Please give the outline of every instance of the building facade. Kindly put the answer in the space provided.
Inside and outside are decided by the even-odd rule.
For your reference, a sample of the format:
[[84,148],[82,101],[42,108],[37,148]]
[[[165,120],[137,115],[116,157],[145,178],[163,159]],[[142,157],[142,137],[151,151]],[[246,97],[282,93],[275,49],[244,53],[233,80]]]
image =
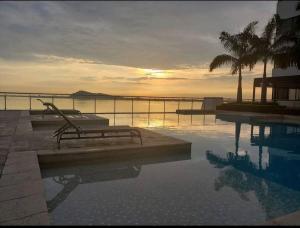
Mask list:
[[[297,10],[297,5],[300,1],[285,1],[279,0],[277,4],[277,13],[280,17],[281,21],[280,22],[280,30],[276,32],[278,33],[276,35],[277,37],[283,34],[291,31],[295,31],[297,29],[296,26],[297,21],[300,19],[300,10]],[[277,68],[274,67],[272,71],[272,75],[273,77],[282,76],[287,76],[300,75],[300,70],[296,67],[289,67],[285,69]],[[297,31],[299,36],[300,39],[300,31]]]
[[[277,102],[282,105],[290,107],[295,107],[300,108],[300,70],[296,67],[290,67],[283,69],[274,67],[272,71],[272,77],[268,77],[266,81],[267,88],[272,88],[272,100]],[[300,34],[299,25],[297,28],[297,24],[300,20],[300,9],[297,9],[298,4],[300,4],[300,1],[289,1],[279,0],[277,3],[277,13],[280,18],[280,24],[279,29],[276,33],[276,37],[286,33],[295,31],[300,40]],[[253,86],[253,100],[255,100],[255,87],[261,87],[262,82],[262,78],[255,78]]]

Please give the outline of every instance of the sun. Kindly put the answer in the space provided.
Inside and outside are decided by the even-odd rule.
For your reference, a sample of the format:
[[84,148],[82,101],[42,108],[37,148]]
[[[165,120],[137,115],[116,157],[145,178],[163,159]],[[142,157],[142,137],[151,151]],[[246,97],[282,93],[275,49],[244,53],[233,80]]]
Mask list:
[[157,69],[143,69],[143,73],[148,76],[160,77],[164,77],[167,76],[167,72],[163,70]]

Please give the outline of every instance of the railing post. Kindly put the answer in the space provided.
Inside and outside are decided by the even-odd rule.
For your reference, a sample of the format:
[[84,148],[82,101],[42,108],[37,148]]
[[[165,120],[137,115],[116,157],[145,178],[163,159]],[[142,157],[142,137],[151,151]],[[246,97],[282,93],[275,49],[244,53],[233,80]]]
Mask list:
[[7,95],[5,93],[4,98],[5,105],[4,106],[6,111],[7,109]]
[[148,107],[148,127],[150,123],[150,100],[149,98]]
[[163,122],[163,126],[165,123],[165,99],[164,101],[164,113]]
[[54,96],[52,96],[52,102],[54,105]]
[[193,100],[192,98],[191,107],[191,123],[192,125],[193,112]]
[[96,113],[96,102],[97,98],[95,96],[94,103],[94,113]]
[[114,96],[114,124],[115,126],[115,122],[116,108],[116,98]]
[[[176,110],[179,110],[180,106],[180,100],[178,100],[178,109]],[[179,111],[178,113],[178,126],[179,124]]]
[[29,96],[29,101],[30,111],[32,109],[31,104],[31,96]]
[[131,111],[132,115],[132,127],[133,125],[133,97],[132,100],[132,113]]
[[72,101],[73,105],[72,103],[73,107],[73,110],[75,110],[75,104],[74,97],[72,97]]

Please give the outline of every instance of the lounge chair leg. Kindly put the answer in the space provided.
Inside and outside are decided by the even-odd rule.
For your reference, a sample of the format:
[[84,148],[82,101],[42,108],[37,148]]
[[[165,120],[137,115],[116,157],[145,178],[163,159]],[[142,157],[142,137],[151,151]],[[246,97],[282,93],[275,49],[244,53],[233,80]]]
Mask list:
[[62,135],[61,134],[57,136],[57,139],[58,149],[60,149],[60,142]]
[[139,130],[136,130],[137,135],[140,139],[140,144],[143,145],[141,133]]

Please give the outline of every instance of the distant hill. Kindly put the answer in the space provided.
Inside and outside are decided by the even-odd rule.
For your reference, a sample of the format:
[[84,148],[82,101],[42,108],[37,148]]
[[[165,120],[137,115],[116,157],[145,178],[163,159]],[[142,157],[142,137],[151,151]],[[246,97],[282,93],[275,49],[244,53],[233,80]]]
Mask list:
[[71,97],[79,99],[87,99],[91,96],[102,97],[110,97],[112,96],[107,94],[101,93],[94,93],[86,91],[79,90],[81,91],[78,91],[70,95]]

